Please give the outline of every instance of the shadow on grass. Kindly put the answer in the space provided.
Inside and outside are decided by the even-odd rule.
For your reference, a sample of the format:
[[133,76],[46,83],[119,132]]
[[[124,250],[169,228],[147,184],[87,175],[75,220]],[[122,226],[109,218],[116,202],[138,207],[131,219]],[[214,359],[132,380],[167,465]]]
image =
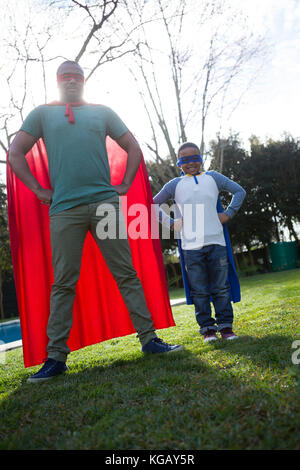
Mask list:
[[294,335],[278,335],[272,334],[261,337],[255,337],[248,335],[241,335],[237,339],[229,341],[221,340],[213,343],[212,346],[215,350],[223,350],[225,355],[227,353],[239,355],[249,359],[258,366],[265,367],[271,367],[275,369],[293,365],[291,359],[293,351],[292,346],[293,342],[296,339]]
[[[262,389],[258,378],[249,383],[248,376],[233,376],[211,365],[200,355],[189,350],[165,355],[142,356],[133,351],[132,356],[105,363],[90,350],[85,354],[86,362],[70,358],[70,370],[65,375],[44,383],[36,384],[26,384],[28,373],[23,372],[20,385],[1,402],[1,448],[24,449],[214,449],[294,448],[296,444],[295,430],[298,417],[294,416],[296,398],[293,390],[286,390],[281,394],[272,394],[272,383],[267,383]],[[257,340],[245,337],[230,343],[221,341],[211,348],[247,356],[267,366],[269,361],[256,357],[258,347],[270,344],[275,340],[280,347],[286,347],[289,339],[276,336]]]

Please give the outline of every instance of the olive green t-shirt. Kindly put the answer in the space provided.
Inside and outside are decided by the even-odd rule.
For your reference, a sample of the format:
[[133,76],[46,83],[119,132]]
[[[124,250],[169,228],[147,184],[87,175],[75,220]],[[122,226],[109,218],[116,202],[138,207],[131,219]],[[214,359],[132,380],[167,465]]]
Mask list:
[[105,106],[84,104],[80,106],[72,106],[75,121],[72,125],[65,116],[65,106],[59,105],[42,105],[34,109],[27,117],[23,123],[21,130],[30,134],[38,139],[43,138],[47,152],[51,186],[54,191],[49,213],[51,215],[78,205],[92,203],[109,198],[117,194],[111,185],[110,171],[105,141],[107,135],[113,139],[117,139],[127,132],[128,128],[114,111]]

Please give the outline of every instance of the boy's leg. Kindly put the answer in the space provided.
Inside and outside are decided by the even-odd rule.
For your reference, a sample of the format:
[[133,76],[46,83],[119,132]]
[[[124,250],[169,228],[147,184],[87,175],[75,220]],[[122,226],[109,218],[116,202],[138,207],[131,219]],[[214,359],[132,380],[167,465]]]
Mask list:
[[73,306],[75,295],[75,289],[80,273],[81,259],[84,242],[88,229],[88,206],[81,205],[61,212],[50,217],[50,232],[54,281],[52,288],[50,302],[50,315],[47,328],[47,334],[49,338],[49,342],[47,347],[48,357],[59,361],[65,362],[70,349],[67,344],[73,321]]
[[211,315],[211,313],[209,283],[209,274],[207,264],[207,255],[208,247],[203,247],[202,249],[196,250],[183,250],[185,265],[189,282],[191,297],[195,307],[195,311],[196,319],[200,327],[200,334],[204,334],[209,330],[217,330],[214,320]]
[[215,314],[219,332],[224,328],[232,328],[233,318],[233,311],[231,303],[230,288],[228,281],[228,260],[226,247],[219,245],[210,245],[209,249],[208,259],[210,287]]
[[[142,346],[146,345],[150,341],[157,337],[152,318],[147,306],[143,290],[142,285],[132,264],[132,259],[128,239],[118,238],[120,226],[122,233],[127,233],[124,219],[119,202],[119,198],[112,198],[96,204],[89,204],[91,221],[90,230],[100,250],[111,273],[116,281],[123,299],[129,311],[131,320],[136,331]],[[105,229],[101,230],[101,223],[112,228],[110,236],[103,239],[99,238],[99,232],[105,234]],[[101,207],[105,210],[105,217],[96,214],[97,209]]]

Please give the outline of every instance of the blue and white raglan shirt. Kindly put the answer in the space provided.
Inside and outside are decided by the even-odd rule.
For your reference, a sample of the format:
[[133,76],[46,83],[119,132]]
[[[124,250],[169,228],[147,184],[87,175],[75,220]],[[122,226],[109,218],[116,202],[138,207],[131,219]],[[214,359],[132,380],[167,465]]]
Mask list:
[[218,218],[217,205],[220,191],[226,191],[233,194],[232,200],[227,208],[224,212],[231,218],[234,216],[241,206],[246,194],[245,190],[238,184],[221,174],[215,171],[207,171],[196,176],[186,175],[175,178],[166,184],[158,194],[154,198],[154,202],[156,206],[160,222],[170,227],[174,224],[174,219],[168,215],[168,208],[167,204],[163,210],[160,206],[170,200],[173,200],[175,204],[174,210],[175,214],[175,218],[182,218],[183,224],[180,234],[182,249],[186,250],[199,249],[205,246],[215,244],[226,246],[224,235],[223,226]]

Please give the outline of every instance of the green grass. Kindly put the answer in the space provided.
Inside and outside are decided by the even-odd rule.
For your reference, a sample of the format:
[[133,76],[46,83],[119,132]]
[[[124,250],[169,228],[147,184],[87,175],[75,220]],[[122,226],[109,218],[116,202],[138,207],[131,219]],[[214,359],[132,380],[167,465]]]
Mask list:
[[[300,269],[242,279],[242,302],[234,304],[235,318],[235,329],[241,338],[231,342],[221,340],[212,344],[204,344],[198,333],[192,306],[178,306],[173,309],[177,327],[158,332],[166,341],[184,343],[186,350],[175,354],[151,357],[142,355],[139,344],[134,335],[101,343],[70,354],[68,362],[70,372],[49,382],[37,385],[26,383],[27,377],[39,368],[24,369],[21,348],[7,353],[5,363],[0,365],[0,449],[160,449],[184,450],[197,449],[299,449],[299,373],[300,365],[292,364],[292,342],[300,339],[299,324],[300,298]],[[183,290],[170,292],[173,299],[183,295]]]

